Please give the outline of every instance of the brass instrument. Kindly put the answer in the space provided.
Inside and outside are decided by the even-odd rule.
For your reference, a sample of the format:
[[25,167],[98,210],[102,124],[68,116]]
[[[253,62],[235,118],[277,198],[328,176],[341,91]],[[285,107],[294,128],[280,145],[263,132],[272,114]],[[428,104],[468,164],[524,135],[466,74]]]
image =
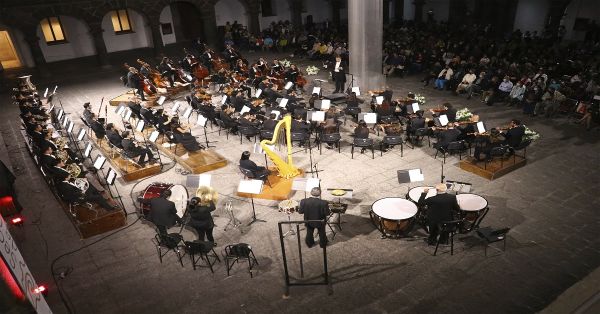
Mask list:
[[203,203],[208,203],[212,201],[212,202],[216,203],[218,198],[218,193],[211,187],[205,186],[201,186],[197,189],[196,193],[196,197],[200,198],[200,202]]
[[69,173],[72,178],[77,178],[81,173],[81,169],[78,165],[74,163],[70,163],[65,166],[65,170]]
[[31,82],[31,75],[24,75],[26,76],[21,76],[17,78],[20,80],[19,85],[18,83],[19,87],[24,87],[28,90],[31,91],[35,91],[36,89],[35,84],[34,86]]
[[[277,124],[274,130],[272,140],[262,140],[260,144],[263,150],[275,165],[277,168],[280,177],[288,179],[296,176],[300,174],[300,171],[293,165],[291,141],[291,125],[292,119],[291,115],[285,115]],[[283,126],[285,129],[285,134],[287,150],[287,162],[286,162],[268,147],[274,145],[277,141],[279,135],[279,131]]]
[[63,150],[65,148],[66,144],[65,138],[59,137],[54,142],[58,149],[59,150]]
[[89,182],[84,178],[75,178],[73,184],[83,193],[85,193],[89,187]]
[[61,149],[56,152],[56,157],[65,163],[69,158],[67,151]]

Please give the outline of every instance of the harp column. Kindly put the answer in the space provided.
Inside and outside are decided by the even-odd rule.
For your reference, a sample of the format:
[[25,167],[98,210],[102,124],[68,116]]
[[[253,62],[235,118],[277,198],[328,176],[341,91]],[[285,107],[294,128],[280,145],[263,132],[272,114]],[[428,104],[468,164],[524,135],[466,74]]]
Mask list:
[[[355,81],[355,86],[360,86],[362,91],[379,88],[384,84],[384,78],[382,72],[382,50],[383,28],[383,0],[348,0],[348,20],[350,64],[350,73],[354,75]],[[350,83],[350,77],[348,77],[348,83]]]

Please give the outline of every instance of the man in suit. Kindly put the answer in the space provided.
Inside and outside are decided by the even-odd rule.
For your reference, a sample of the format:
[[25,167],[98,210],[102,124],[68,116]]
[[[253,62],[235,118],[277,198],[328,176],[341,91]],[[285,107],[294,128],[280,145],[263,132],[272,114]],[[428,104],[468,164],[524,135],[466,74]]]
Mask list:
[[414,134],[419,129],[424,128],[426,124],[426,120],[423,116],[423,111],[420,110],[416,112],[416,116],[412,118],[409,120],[409,124],[407,128],[407,136],[409,137]]
[[150,205],[150,210],[146,218],[151,222],[155,224],[160,234],[167,234],[167,229],[173,226],[177,223],[181,224],[182,220],[177,214],[177,210],[174,203],[168,199],[171,195],[171,190],[165,190],[160,197],[150,199],[149,203]]
[[521,124],[520,120],[514,119],[511,122],[510,127],[506,132],[504,136],[505,138],[504,144],[508,145],[511,147],[516,147],[520,145],[522,141],[522,139],[525,133],[525,127]]
[[84,120],[89,124],[91,123],[91,116],[93,115],[92,108],[90,104],[90,102],[85,102],[83,106],[84,107],[83,116]]
[[128,157],[133,158],[139,157],[138,162],[140,165],[144,165],[146,156],[148,156],[150,162],[153,163],[155,160],[153,155],[150,149],[141,147],[137,145],[134,141],[133,135],[129,131],[125,131],[123,134],[123,139],[121,142],[124,152]]
[[144,94],[143,88],[143,84],[142,80],[139,76],[137,71],[134,67],[130,67],[128,72],[127,75],[127,85],[128,87],[136,89],[142,101],[146,101]]
[[438,142],[434,144],[434,147],[442,151],[442,152],[446,150],[451,142],[457,141],[460,135],[462,134],[458,129],[454,128],[454,123],[449,122],[448,124],[448,128],[445,130],[439,133],[438,138]]
[[57,189],[61,199],[69,203],[73,202],[82,201],[96,203],[102,207],[107,210],[118,209],[116,205],[114,206],[109,204],[107,200],[103,198],[101,194],[91,185],[88,188],[84,194],[75,184],[70,182],[71,176],[68,174],[64,175],[61,175],[59,179],[60,181],[57,185]]
[[264,121],[262,125],[262,130],[274,131],[275,128],[278,122],[277,120],[276,122],[276,115],[275,113],[271,113],[269,116],[269,118]]
[[244,151],[241,156],[240,160],[239,165],[241,168],[249,170],[253,173],[255,177],[259,177],[270,172],[267,168],[258,165],[250,159],[250,152],[248,151]]
[[91,113],[90,127],[94,133],[97,139],[102,139],[105,137],[106,133],[104,126],[98,121],[97,116],[93,113]]
[[122,142],[123,138],[122,137],[119,133],[114,127],[113,123],[108,123],[106,127],[106,135],[110,143],[114,146],[118,148],[123,149]]
[[[301,200],[299,206],[299,213],[304,215],[304,220],[325,220],[330,213],[328,202],[320,199],[321,191],[319,187],[314,187],[311,191],[311,197]],[[319,244],[322,249],[327,245],[326,227],[326,223],[316,222],[306,222],[306,232],[307,230],[305,241],[309,248],[315,244],[314,237],[314,229],[317,229],[319,234]]]
[[[453,220],[453,212],[458,212],[460,209],[455,195],[447,194],[446,191],[447,187],[444,183],[440,183],[435,186],[437,193],[436,195],[426,199],[429,188],[424,189],[418,201],[419,206],[427,205],[427,217],[429,232],[429,237],[427,241],[429,245],[435,245],[439,232],[439,223]],[[440,234],[440,242],[444,242],[447,240],[448,234]]]
[[334,93],[343,93],[345,85],[346,80],[345,65],[340,56],[337,56],[334,62],[330,62],[329,68],[330,68],[332,74],[332,78],[335,82],[335,89]]

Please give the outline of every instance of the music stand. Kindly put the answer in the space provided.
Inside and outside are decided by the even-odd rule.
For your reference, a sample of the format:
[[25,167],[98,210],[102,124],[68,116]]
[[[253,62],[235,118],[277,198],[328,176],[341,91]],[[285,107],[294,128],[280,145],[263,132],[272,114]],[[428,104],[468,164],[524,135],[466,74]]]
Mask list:
[[407,112],[410,114],[414,114],[418,111],[420,110],[419,104],[416,102],[414,103],[413,103],[409,106],[407,106]]
[[424,175],[419,167],[416,169],[398,170],[397,173],[398,180],[399,184],[408,183],[408,186],[407,195],[410,190],[410,183],[416,182],[420,182],[424,181]]
[[205,142],[206,144],[206,149],[208,149],[211,147],[215,147],[217,146],[212,146],[210,145],[210,141],[208,140],[206,126],[208,119],[201,114],[198,114],[196,124],[202,127],[204,131]]
[[481,121],[480,121],[476,123],[477,131],[479,133],[485,133],[486,131],[486,129],[484,123]]
[[211,181],[212,175],[210,174],[202,174],[198,175],[188,175],[186,178],[186,186],[190,188],[196,188],[196,189],[202,186],[205,186],[210,187],[211,185]]
[[116,199],[118,199],[122,209],[124,210],[125,208],[124,203],[123,205],[122,197],[117,187],[117,186],[114,185],[117,175],[116,171],[112,168],[109,168],[109,169],[104,179],[105,179],[106,182],[108,186],[109,192],[114,199],[114,196],[110,187],[113,186],[117,195]]
[[241,179],[238,188],[238,192],[241,193],[250,194],[251,198],[252,210],[253,215],[252,220],[247,224],[250,225],[256,222],[266,222],[265,220],[257,219],[256,217],[255,206],[253,200],[253,196],[261,193],[263,186],[263,180],[249,180]]
[[[253,153],[256,154],[263,154],[265,161],[265,168],[268,168],[268,165],[267,156],[262,147],[260,143],[254,143],[253,149]],[[275,145],[267,145],[272,151],[275,150]]]
[[83,140],[85,136],[87,131],[86,128],[81,128],[78,133],[77,137],[77,141],[81,141]]
[[360,88],[358,86],[354,86],[351,88],[351,92],[353,92],[357,95],[355,96],[360,96]]
[[320,187],[320,179],[318,178],[294,178],[291,189],[294,191],[304,191],[304,198],[308,197],[307,196],[307,192],[309,192],[315,187]]
[[321,110],[327,110],[329,109],[331,104],[331,100],[329,99],[324,99],[320,100],[316,100],[315,103],[315,108]]

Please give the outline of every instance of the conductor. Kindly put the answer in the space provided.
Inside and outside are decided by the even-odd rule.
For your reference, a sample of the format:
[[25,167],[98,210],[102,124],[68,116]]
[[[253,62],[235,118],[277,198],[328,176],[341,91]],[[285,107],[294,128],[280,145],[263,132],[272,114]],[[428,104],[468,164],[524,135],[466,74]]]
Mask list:
[[[311,189],[311,197],[301,200],[299,204],[299,213],[304,214],[304,220],[325,220],[328,216],[330,212],[328,206],[328,202],[320,199],[321,191],[317,186]],[[321,248],[323,248],[327,245],[326,226],[326,222],[307,222],[306,227],[307,231],[305,241],[309,248],[315,245],[314,234],[314,229],[317,228],[319,235],[319,243]]]
[[177,214],[177,210],[174,203],[168,199],[171,195],[171,190],[165,190],[160,197],[150,199],[150,210],[148,215],[146,218],[151,222],[155,224],[160,234],[165,235],[167,234],[167,229],[173,226],[177,223],[181,224],[182,220]]
[[[418,201],[419,206],[427,205],[427,216],[429,232],[429,237],[427,241],[429,245],[435,245],[439,232],[440,234],[439,226],[440,223],[453,220],[453,211],[459,212],[460,208],[455,195],[446,194],[447,187],[444,183],[440,183],[435,186],[437,193],[436,195],[425,199],[428,192],[429,188],[424,189]],[[441,234],[440,237],[440,242],[446,242],[449,234]]]

